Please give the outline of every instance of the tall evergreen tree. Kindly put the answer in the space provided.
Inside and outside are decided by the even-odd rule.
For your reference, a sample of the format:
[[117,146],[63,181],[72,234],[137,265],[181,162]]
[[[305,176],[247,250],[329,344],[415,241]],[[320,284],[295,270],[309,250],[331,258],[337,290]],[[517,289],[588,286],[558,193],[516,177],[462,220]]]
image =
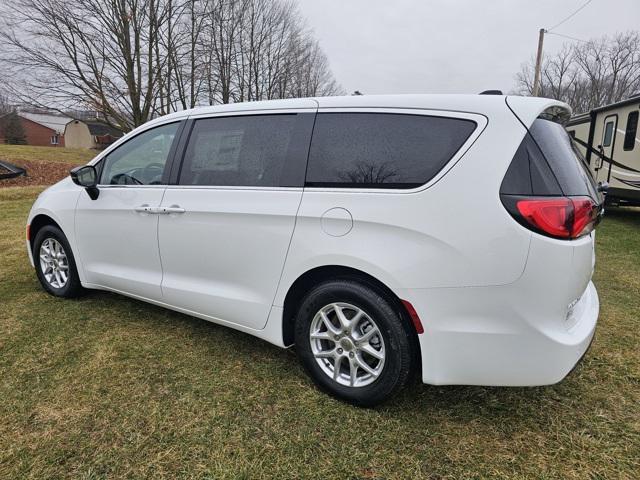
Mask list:
[[26,144],[26,134],[21,120],[16,112],[11,112],[3,118],[3,121],[1,127],[3,131],[3,135],[6,143],[11,144]]

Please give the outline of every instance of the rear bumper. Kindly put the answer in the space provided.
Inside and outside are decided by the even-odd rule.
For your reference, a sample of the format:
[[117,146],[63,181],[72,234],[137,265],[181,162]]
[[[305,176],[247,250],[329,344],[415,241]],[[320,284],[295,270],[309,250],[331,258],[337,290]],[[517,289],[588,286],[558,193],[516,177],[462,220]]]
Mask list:
[[471,288],[407,290],[401,293],[414,305],[424,324],[425,332],[419,336],[422,358],[422,375],[424,383],[439,385],[454,384],[508,386],[532,386],[553,384],[562,380],[584,355],[594,336],[599,310],[598,294],[593,283],[589,282],[586,289],[574,306],[572,319],[541,317],[540,311],[518,301],[518,296],[523,294],[510,286]]

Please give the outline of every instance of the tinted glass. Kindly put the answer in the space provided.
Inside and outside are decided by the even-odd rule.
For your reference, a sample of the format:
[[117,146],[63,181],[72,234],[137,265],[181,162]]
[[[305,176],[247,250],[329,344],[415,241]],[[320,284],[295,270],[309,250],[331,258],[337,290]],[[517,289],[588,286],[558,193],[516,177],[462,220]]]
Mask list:
[[424,184],[433,178],[456,153],[476,128],[475,122],[468,120],[414,115],[371,113],[321,113],[317,115],[310,151],[306,181],[309,186],[380,188],[411,188]]
[[605,126],[605,130],[603,142],[603,146],[606,147],[610,146],[612,142],[613,132],[614,123],[612,122],[608,122]]
[[636,140],[637,128],[638,124],[639,112],[637,111],[632,111],[628,115],[624,141],[623,149],[628,151],[633,150]]
[[231,186],[281,186],[281,179],[285,176],[286,161],[296,119],[296,114],[283,114],[281,115],[265,115],[221,117],[197,120],[191,133],[185,154],[179,181],[180,185]]
[[153,185],[162,183],[162,177],[171,146],[180,123],[173,123],[148,130],[136,136],[108,154],[103,164],[100,184],[137,185]]
[[595,183],[586,165],[573,142],[562,125],[549,120],[537,119],[530,128],[530,132],[556,178],[562,190],[565,195],[588,195],[595,199],[597,195]]
[[530,134],[526,134],[515,155],[503,180],[500,191],[501,194],[516,195],[534,195],[549,196],[562,195],[562,191],[555,176],[551,170],[540,149]]

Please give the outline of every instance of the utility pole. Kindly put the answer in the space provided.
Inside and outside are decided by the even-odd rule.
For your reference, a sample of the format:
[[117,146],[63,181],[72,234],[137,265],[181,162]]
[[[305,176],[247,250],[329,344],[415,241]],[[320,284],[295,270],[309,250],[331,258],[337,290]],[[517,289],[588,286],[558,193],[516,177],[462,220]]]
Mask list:
[[539,31],[539,38],[535,69],[534,82],[532,94],[534,97],[538,96],[540,84],[540,78],[543,47],[544,35],[546,31],[543,27]]

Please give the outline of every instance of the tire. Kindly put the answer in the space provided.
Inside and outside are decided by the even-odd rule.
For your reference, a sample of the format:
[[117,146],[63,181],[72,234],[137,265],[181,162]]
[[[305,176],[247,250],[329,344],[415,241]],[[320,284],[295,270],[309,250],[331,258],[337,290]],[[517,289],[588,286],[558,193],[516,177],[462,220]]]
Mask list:
[[[386,297],[372,288],[351,280],[334,280],[319,285],[309,292],[302,301],[297,313],[295,328],[295,343],[298,356],[307,373],[323,391],[357,406],[370,407],[384,402],[403,387],[411,376],[413,355],[411,337],[411,332],[398,311]],[[339,311],[343,312],[347,327],[342,327],[342,334],[336,334],[339,324]],[[336,373],[336,359],[339,365]]]
[[[33,255],[36,274],[44,290],[50,294],[58,297],[73,298],[82,294],[84,290],[81,284],[72,250],[66,237],[60,229],[52,225],[47,225],[40,229],[35,237],[33,245]],[[41,259],[41,254],[45,255]]]

